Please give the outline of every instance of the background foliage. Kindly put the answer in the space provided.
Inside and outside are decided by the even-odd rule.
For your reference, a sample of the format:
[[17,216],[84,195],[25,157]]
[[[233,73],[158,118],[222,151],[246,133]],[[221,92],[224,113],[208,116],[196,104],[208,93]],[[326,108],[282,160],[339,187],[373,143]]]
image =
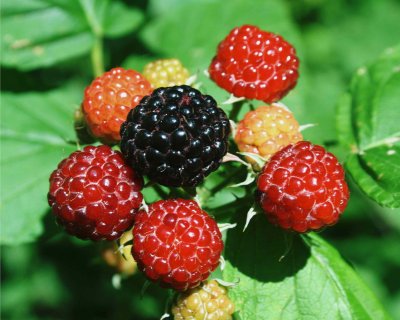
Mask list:
[[[241,233],[244,214],[253,201],[246,188],[224,189],[210,196],[206,209],[220,220],[238,222],[239,228],[226,233],[226,268],[222,274],[225,280],[242,279],[239,287],[230,292],[235,301],[249,301],[239,313],[245,319],[258,319],[267,314],[271,318],[295,319],[305,316],[320,318],[324,313],[331,319],[379,319],[389,317],[384,309],[394,318],[400,314],[400,210],[380,207],[361,192],[388,208],[400,207],[398,126],[399,76],[400,55],[397,49],[400,5],[397,0],[303,0],[263,0],[247,1],[187,0],[114,1],[94,0],[3,0],[1,4],[1,170],[2,318],[8,319],[157,319],[163,312],[167,293],[156,286],[150,286],[143,298],[139,295],[145,279],[139,274],[123,281],[122,288],[116,291],[111,284],[112,271],[100,259],[100,247],[68,237],[55,225],[46,205],[47,178],[58,162],[76,148],[73,127],[73,110],[79,106],[84,86],[89,84],[94,72],[101,72],[98,62],[104,58],[106,69],[120,65],[141,71],[146,62],[162,57],[180,58],[192,73],[197,73],[205,91],[221,102],[229,96],[203,75],[219,41],[236,25],[250,23],[281,34],[297,48],[301,61],[301,76],[298,86],[284,101],[293,111],[301,124],[314,123],[318,125],[305,131],[305,137],[316,143],[324,144],[339,156],[360,188],[351,183],[352,195],[349,206],[338,225],[322,234],[342,255],[354,269],[345,263],[334,248],[316,235],[305,236],[303,241],[294,238],[292,252],[279,263],[278,259],[285,251],[285,239],[282,233],[268,225],[261,216],[251,223],[248,231]],[[207,180],[207,187],[217,190],[236,166],[230,164]],[[148,201],[156,200],[157,194],[151,189],[145,194]],[[260,242],[268,244],[265,252],[256,247]],[[263,264],[267,269],[252,269]],[[386,161],[389,149],[393,156]],[[310,286],[321,290],[309,291]]]

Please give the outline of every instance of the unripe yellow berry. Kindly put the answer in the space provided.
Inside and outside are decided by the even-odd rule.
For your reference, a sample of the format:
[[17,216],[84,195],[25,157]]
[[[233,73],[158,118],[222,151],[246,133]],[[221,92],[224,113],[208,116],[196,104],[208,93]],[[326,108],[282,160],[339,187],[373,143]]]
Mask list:
[[180,294],[172,308],[172,313],[175,320],[228,320],[232,319],[232,315],[234,312],[234,305],[227,295],[227,290],[219,285],[216,280],[211,280],[205,282],[200,286]]
[[[253,153],[259,155],[267,160],[278,151],[290,144],[295,143],[303,139],[299,124],[296,120],[291,112],[276,104],[271,104],[273,105],[260,107],[253,111],[248,112],[243,119],[238,124],[236,134],[234,138],[239,150],[243,152]],[[246,156],[247,161],[251,163],[255,166],[255,161]]]
[[144,68],[143,74],[146,79],[151,83],[154,88],[162,87],[166,87],[185,84],[189,77],[190,76],[188,70],[183,66],[179,60],[175,59],[161,59],[148,63]]
[[[103,258],[107,264],[115,268],[117,272],[127,275],[130,275],[135,273],[137,269],[137,265],[135,261],[132,256],[131,252],[132,244],[128,244],[123,246],[121,250],[115,245],[111,247],[106,248],[102,253]],[[121,237],[119,241],[121,245],[128,243],[129,241],[133,239],[132,231],[130,230],[124,233]]]

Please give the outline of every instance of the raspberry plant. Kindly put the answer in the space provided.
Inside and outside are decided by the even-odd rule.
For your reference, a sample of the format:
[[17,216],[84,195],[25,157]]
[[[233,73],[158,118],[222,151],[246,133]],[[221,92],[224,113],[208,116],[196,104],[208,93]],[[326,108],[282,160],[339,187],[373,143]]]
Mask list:
[[[34,1],[29,2],[2,2],[2,65],[9,80],[1,96],[2,186],[1,243],[5,249],[6,281],[13,268],[17,275],[25,244],[35,242],[37,256],[44,256],[49,249],[63,254],[44,266],[37,291],[45,286],[48,302],[55,318],[159,318],[164,313],[182,320],[195,317],[230,319],[387,319],[391,318],[375,295],[380,293],[364,284],[363,273],[351,266],[329,242],[335,242],[355,215],[378,205],[391,208],[400,208],[399,143],[398,118],[400,47],[391,47],[382,54],[374,52],[375,61],[356,70],[348,91],[339,99],[336,117],[318,104],[327,98],[317,89],[325,85],[311,77],[308,69],[312,63],[318,64],[318,47],[303,44],[282,1],[255,1],[253,5],[238,0],[193,2],[152,1],[146,12],[152,19],[144,19],[143,11],[122,1]],[[66,300],[52,291],[59,278],[58,268],[69,281],[60,288],[72,286],[82,307],[79,311],[56,309]],[[30,309],[13,306],[10,285],[5,290],[16,319],[31,318]],[[54,216],[71,235],[96,241],[83,241],[68,235],[54,223]],[[94,291],[108,303],[88,302]],[[34,308],[40,317],[49,317],[46,309]],[[346,171],[351,193],[348,208],[348,187],[343,175]],[[29,264],[39,263],[32,256],[24,255]],[[399,217],[385,213],[392,218],[389,232]],[[263,121],[266,111],[277,114]],[[36,278],[24,278],[24,283],[33,284]],[[157,89],[160,83],[166,86],[179,85],[171,88]],[[341,245],[347,256],[355,253]],[[47,192],[52,214],[46,205]],[[338,134],[331,130],[336,122]],[[154,282],[147,288],[146,278]]]

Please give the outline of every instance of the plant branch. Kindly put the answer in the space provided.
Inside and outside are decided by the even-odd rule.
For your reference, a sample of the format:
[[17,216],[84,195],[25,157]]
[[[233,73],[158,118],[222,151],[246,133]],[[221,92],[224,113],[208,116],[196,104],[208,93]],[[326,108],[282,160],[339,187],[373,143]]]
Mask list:
[[163,199],[168,199],[168,193],[165,192],[158,184],[154,184],[153,187],[157,194]]
[[233,103],[232,105],[232,109],[229,114],[229,119],[235,121],[236,123],[238,119],[237,118],[241,108],[245,102],[246,103],[248,100],[246,99],[244,100],[238,101]]
[[96,36],[95,42],[92,48],[91,54],[92,68],[94,77],[96,77],[101,76],[104,72],[104,66],[103,45],[103,41],[101,37],[100,36]]
[[212,195],[221,190],[232,183],[230,179],[238,175],[239,172],[243,170],[241,169],[244,167],[238,167],[230,172],[220,183],[213,187],[210,191],[210,195]]

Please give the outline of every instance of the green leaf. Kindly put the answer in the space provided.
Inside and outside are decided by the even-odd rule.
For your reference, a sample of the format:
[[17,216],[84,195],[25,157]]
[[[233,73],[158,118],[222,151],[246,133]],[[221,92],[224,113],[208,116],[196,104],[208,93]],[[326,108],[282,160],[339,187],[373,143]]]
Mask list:
[[89,53],[97,38],[105,36],[114,37],[128,33],[138,26],[142,19],[142,14],[138,10],[130,8],[118,1],[90,0],[71,1],[67,0],[33,0],[29,1],[1,1],[2,14],[1,23],[1,45],[2,65],[9,67],[14,67],[21,70],[30,70],[42,67],[51,66],[59,62]]
[[67,87],[66,89],[45,93],[28,93],[20,94],[2,93],[1,98],[1,168],[1,187],[2,191],[1,208],[1,222],[2,230],[0,240],[0,244],[16,244],[33,241],[43,232],[41,219],[49,209],[46,197],[48,189],[48,178],[59,162],[75,150],[76,146],[67,142],[75,139],[73,128],[73,113],[81,97],[78,90],[73,87]]
[[383,220],[386,225],[390,226],[393,230],[397,232],[400,237],[400,219],[398,218],[400,215],[400,210],[399,208],[395,209],[387,208],[378,208],[381,210],[377,211],[379,215]]
[[[393,194],[385,190],[380,184],[379,177],[375,174],[364,160],[362,156],[351,154],[346,161],[346,167],[350,173],[357,184],[365,194],[382,206],[389,207],[399,207],[400,205],[399,201],[395,198]],[[385,158],[388,155],[384,155]]]
[[[295,117],[303,123],[314,123],[318,126],[304,132],[305,138],[319,144],[337,141],[336,130],[333,120],[338,97],[347,89],[349,80],[354,71],[361,65],[374,60],[382,52],[382,48],[386,48],[398,42],[399,38],[396,32],[389,32],[400,28],[400,21],[398,13],[400,9],[400,1],[390,0],[378,1],[372,0],[354,1],[310,1],[287,1],[295,10],[294,14],[300,17],[296,20],[301,22],[302,38],[304,42],[305,56],[300,65],[305,67],[300,73],[300,83],[307,77],[307,85],[302,89],[305,96],[305,113],[303,118]],[[310,15],[318,17],[318,22],[309,20]],[[360,26],[363,26],[363,34],[368,36],[360,37]]]
[[240,281],[239,285],[230,290],[230,295],[236,305],[241,307],[237,312],[241,320],[254,319],[364,319],[390,319],[372,293],[354,271],[341,257],[336,250],[315,234],[304,235],[304,242],[300,236],[287,233],[270,225],[264,215],[256,215],[244,233],[242,232],[245,216],[245,212],[240,214],[238,227],[228,231],[225,253],[226,266],[223,273],[225,281]]
[[400,128],[398,124],[399,115],[398,104],[400,96],[400,47],[389,49],[386,54],[373,64],[359,69],[353,79],[349,92],[340,101],[337,112],[337,124],[340,142],[346,147],[349,154],[346,164],[352,176],[363,192],[382,206],[393,207],[400,207]]
[[183,4],[188,4],[188,3],[192,4],[199,3],[205,4],[203,3],[212,2],[216,0],[188,0],[184,1],[178,0],[149,0],[148,10],[151,14],[156,16],[158,15],[162,15],[166,12],[170,10],[171,8],[175,8]]
[[116,37],[124,35],[128,33],[137,28],[142,21],[144,17],[142,13],[138,10],[128,7],[124,4],[120,2],[113,1],[104,19],[103,26],[106,37]]
[[205,203],[206,208],[215,209],[221,206],[229,204],[234,202],[239,198],[243,198],[246,194],[245,195],[246,190],[242,187],[227,187],[217,192],[207,200],[207,203]]

